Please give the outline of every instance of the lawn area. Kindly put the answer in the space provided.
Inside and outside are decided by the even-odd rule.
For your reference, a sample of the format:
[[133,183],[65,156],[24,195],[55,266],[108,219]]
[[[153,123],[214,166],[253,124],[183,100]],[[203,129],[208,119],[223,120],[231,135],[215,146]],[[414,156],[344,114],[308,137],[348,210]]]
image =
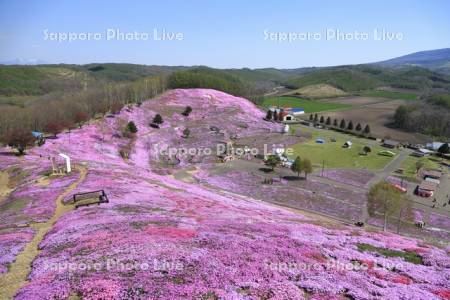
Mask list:
[[369,244],[362,243],[358,243],[360,244],[357,244],[358,250],[362,252],[376,252],[384,256],[385,257],[399,257],[411,263],[420,265],[423,264],[422,257],[416,253],[411,251],[398,251],[385,248],[377,247],[373,246]]
[[293,97],[268,97],[264,99],[262,106],[266,107],[273,106],[290,107],[295,108],[297,107],[305,109],[305,113],[310,113],[331,110],[344,109],[352,106],[348,104],[335,103],[317,102],[313,100],[309,100]]
[[374,97],[386,98],[391,99],[397,99],[412,100],[416,100],[418,99],[418,95],[413,93],[397,92],[391,91],[373,90],[369,90],[371,91],[365,91],[361,93],[361,96]]
[[402,178],[403,177],[406,179],[410,179],[414,181],[415,181],[416,175],[416,164],[420,159],[424,164],[423,169],[439,169],[440,165],[439,166],[440,160],[441,159],[434,157],[427,157],[421,158],[412,156],[408,156],[403,160],[401,166],[400,166],[404,171]]
[[[325,168],[340,168],[378,170],[382,168],[394,158],[377,154],[379,151],[385,149],[378,145],[371,145],[367,139],[357,137],[325,129],[319,130],[302,126],[296,126],[301,132],[305,133],[309,132],[312,138],[306,142],[295,144],[293,147],[294,152],[293,159],[298,155],[302,158],[308,158],[312,161],[314,168],[321,168],[324,160],[325,162]],[[365,145],[369,145],[372,151],[367,156],[359,154]],[[354,143],[350,149],[341,147],[347,141]],[[323,138],[326,142],[323,144],[315,143],[318,137]],[[330,138],[335,138],[337,142],[331,142]]]

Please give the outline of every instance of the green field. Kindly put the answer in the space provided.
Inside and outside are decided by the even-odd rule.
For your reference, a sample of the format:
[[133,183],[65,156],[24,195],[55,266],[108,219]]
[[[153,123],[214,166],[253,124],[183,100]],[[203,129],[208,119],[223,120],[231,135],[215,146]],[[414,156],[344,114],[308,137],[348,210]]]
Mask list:
[[391,99],[416,100],[417,100],[419,95],[412,93],[399,92],[389,91],[376,90],[372,90],[370,91],[365,91],[361,93],[361,96],[386,98]]
[[284,83],[287,87],[294,89],[316,84],[328,84],[344,91],[348,92],[372,89],[381,85],[381,81],[374,72],[381,72],[381,70],[368,67],[349,66],[345,67],[341,67],[323,68],[286,80]]
[[[378,155],[379,151],[385,149],[378,145],[370,145],[375,142],[353,136],[324,129],[320,130],[297,125],[294,129],[298,129],[302,132],[311,134],[312,138],[305,142],[296,144],[292,147],[294,151],[293,159],[297,155],[303,158],[310,158],[315,168],[321,168],[324,160],[325,168],[355,168],[359,169],[380,170],[394,158]],[[373,150],[367,156],[359,154],[366,144]],[[350,149],[341,147],[347,141],[354,143]],[[324,138],[325,143],[321,144],[315,143],[318,137]],[[332,137],[336,139],[336,142],[329,141]]]
[[335,103],[319,102],[312,100],[307,100],[299,98],[293,97],[268,97],[264,99],[262,105],[265,107],[273,106],[290,107],[295,108],[297,107],[305,109],[305,113],[311,113],[330,110],[344,109],[352,106],[351,105],[345,104]]

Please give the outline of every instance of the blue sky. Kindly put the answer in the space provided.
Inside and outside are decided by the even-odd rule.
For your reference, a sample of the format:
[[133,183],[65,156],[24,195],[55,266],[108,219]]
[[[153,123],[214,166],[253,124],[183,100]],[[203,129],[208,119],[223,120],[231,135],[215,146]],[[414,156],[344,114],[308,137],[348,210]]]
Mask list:
[[[120,62],[163,65],[204,65],[223,68],[236,67],[271,67],[288,68],[363,63],[382,60],[418,51],[450,47],[450,1],[333,1],[206,1],[202,0],[182,1],[71,1],[65,0],[45,1],[0,0],[0,62],[16,59],[37,59],[52,63]],[[264,30],[274,33],[321,33],[321,39],[283,42],[265,38]],[[90,33],[103,35],[97,40],[83,41],[65,41],[45,40],[45,30],[53,34],[73,33],[77,35]],[[106,40],[106,29],[118,29],[122,32],[148,33],[148,40],[121,41],[114,38]],[[355,31],[368,33],[368,40],[344,40],[326,39],[327,28],[333,32],[339,31],[355,35]],[[158,31],[159,38],[163,29],[169,32],[184,34],[182,40],[154,41],[154,28]],[[375,40],[372,32],[376,29],[401,34],[402,38],[391,40]]]

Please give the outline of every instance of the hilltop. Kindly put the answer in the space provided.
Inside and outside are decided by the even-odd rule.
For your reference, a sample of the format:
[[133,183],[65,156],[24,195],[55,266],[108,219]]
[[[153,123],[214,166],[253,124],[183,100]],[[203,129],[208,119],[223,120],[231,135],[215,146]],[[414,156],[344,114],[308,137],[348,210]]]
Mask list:
[[450,72],[450,48],[445,48],[443,49],[432,50],[426,51],[421,51],[380,62],[376,63],[377,65],[395,67],[414,66],[418,66],[448,73]]
[[[24,158],[8,155],[9,149],[1,149],[0,171],[8,173],[10,191],[0,200],[2,221],[0,236],[0,294],[3,299],[16,294],[15,299],[89,298],[94,299],[423,299],[447,299],[449,295],[449,248],[441,249],[419,240],[374,230],[370,231],[314,215],[269,204],[241,194],[237,188],[226,191],[220,187],[231,183],[218,172],[214,175],[215,185],[208,184],[208,178],[202,178],[203,170],[214,163],[209,155],[176,155],[167,159],[158,151],[158,147],[209,147],[220,142],[251,137],[268,138],[271,143],[281,136],[279,124],[263,121],[264,113],[247,100],[210,89],[176,89],[138,105],[124,107],[119,114],[97,120],[47,141],[42,147],[32,148]],[[74,209],[69,198],[74,192],[104,189],[109,197],[109,203]],[[69,176],[48,176],[51,169],[50,157],[61,152],[68,154],[76,168]],[[179,180],[176,176],[180,166],[190,167],[189,172],[198,175],[195,181]],[[124,126],[132,120],[139,129],[135,135],[124,134]],[[163,120],[159,129],[149,126],[157,112]],[[193,111],[187,116],[180,114],[190,105]],[[192,132],[188,138],[182,136],[186,127]],[[123,156],[121,150],[127,150],[129,155]]]
[[411,66],[397,69],[382,67],[374,65],[355,65],[353,66],[340,66],[336,67],[322,68],[293,77],[284,81],[285,85],[293,89],[301,88],[309,85],[320,84],[328,84],[336,88],[341,89],[347,92],[355,92],[374,89],[381,87],[401,88],[422,91],[437,89],[450,90],[450,81],[448,76],[423,68],[415,66]]

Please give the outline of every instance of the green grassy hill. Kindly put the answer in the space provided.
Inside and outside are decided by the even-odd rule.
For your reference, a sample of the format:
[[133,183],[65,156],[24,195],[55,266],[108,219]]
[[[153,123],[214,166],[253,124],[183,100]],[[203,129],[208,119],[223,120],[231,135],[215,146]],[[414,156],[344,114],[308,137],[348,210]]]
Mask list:
[[[106,63],[102,64],[74,65],[65,64],[55,65],[20,66],[0,66],[0,96],[7,99],[1,102],[14,103],[17,96],[40,96],[56,92],[63,93],[78,91],[85,87],[93,87],[111,82],[115,83],[134,81],[151,76],[160,75],[168,76],[168,88],[178,87],[183,88],[205,87],[218,89],[229,93],[246,97],[259,97],[277,85],[283,84],[295,90],[307,87],[314,87],[327,86],[332,89],[338,89],[352,94],[375,89],[379,87],[387,87],[415,89],[419,95],[435,91],[448,93],[450,89],[450,77],[430,70],[418,67],[388,68],[371,65],[345,66],[322,68],[278,69],[273,68],[253,69],[216,69],[205,67],[185,67],[153,66],[126,64]],[[316,87],[301,96],[306,97],[310,94],[316,95]]]
[[0,95],[6,96],[21,95],[42,95],[60,89],[80,88],[85,77],[84,73],[70,68],[58,66],[2,66],[0,69]]
[[404,88],[424,91],[432,89],[441,89],[450,90],[450,77],[430,70],[418,67],[407,67],[396,69],[387,68],[368,65],[358,65],[356,66],[343,66],[318,69],[300,76],[293,77],[285,81],[286,86],[295,89],[301,88],[313,84],[328,84],[348,92],[353,92],[365,90],[371,90],[378,87],[387,86],[398,88]]
[[176,70],[185,69],[185,67],[154,66],[151,66],[132,64],[105,63],[107,64],[90,64],[81,66],[81,69],[85,71],[92,77],[99,80],[112,81],[134,81],[142,78],[151,76],[155,76],[163,74],[167,75]]
[[242,79],[224,70],[220,70],[204,67],[200,67],[198,68],[174,72],[168,78],[168,83],[167,81],[168,88],[210,88],[219,90],[236,95],[242,95],[246,94],[246,84]]
[[301,76],[289,79],[284,83],[289,87],[295,89],[301,88],[309,85],[320,84],[328,84],[342,90],[347,92],[370,89],[374,88],[381,85],[379,79],[373,74],[351,67],[338,67],[334,68],[329,68],[319,69]]
[[304,87],[287,92],[283,95],[301,97],[309,99],[313,99],[330,98],[343,96],[348,95],[344,91],[328,84],[318,84],[308,85]]
[[106,82],[123,82],[134,81],[146,77],[164,74],[169,74],[175,70],[183,69],[183,67],[151,66],[128,64],[117,64],[109,63],[107,64],[69,65],[68,64],[54,65],[22,66],[18,65],[4,66],[0,66],[0,96],[7,96],[42,95],[54,92],[69,92],[74,90],[78,90],[85,86],[90,86]]

